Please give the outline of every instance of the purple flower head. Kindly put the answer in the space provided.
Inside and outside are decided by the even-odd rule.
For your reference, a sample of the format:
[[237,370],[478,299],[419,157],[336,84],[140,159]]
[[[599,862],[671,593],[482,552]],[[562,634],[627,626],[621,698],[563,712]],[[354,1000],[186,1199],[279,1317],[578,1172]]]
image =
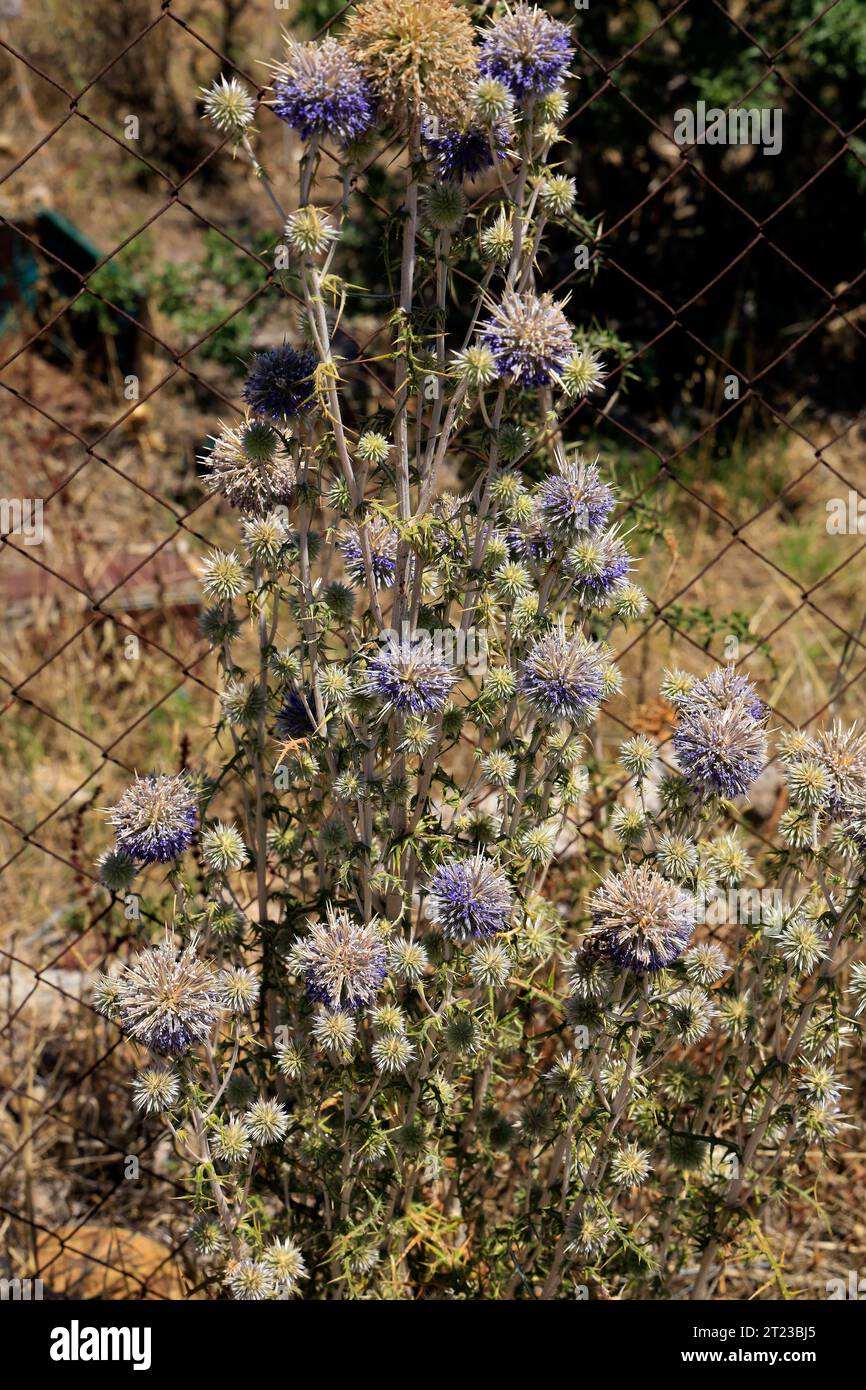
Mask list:
[[197,943],[193,938],[178,956],[171,941],[166,940],[160,946],[142,951],[123,971],[116,983],[115,1010],[121,1026],[128,1036],[159,1055],[178,1057],[209,1036],[222,1007],[218,978],[210,963],[197,955]]
[[533,522],[525,529],[514,527],[509,530],[506,538],[510,556],[514,559],[540,564],[547,562],[553,557],[554,549],[550,536]]
[[585,462],[579,455],[571,460],[562,460],[557,471],[540,484],[536,499],[541,529],[563,542],[575,541],[582,538],[586,532],[595,531],[604,525],[615,503],[614,493],[608,485],[601,481],[597,465]]
[[450,858],[436,869],[431,879],[427,904],[428,916],[448,938],[460,942],[479,937],[489,937],[507,929],[512,915],[514,899],[512,890],[505,875],[483,853],[479,852],[469,859]]
[[593,937],[598,948],[606,957],[621,967],[641,973],[657,971],[670,965],[688,945],[694,929],[695,911],[694,900],[675,883],[666,879],[646,865],[636,866],[629,864],[621,873],[609,874],[590,897],[589,905],[593,920]]
[[379,700],[386,709],[419,716],[441,711],[456,680],[456,675],[437,654],[429,637],[423,635],[414,641],[391,641],[369,664],[363,689],[365,693]]
[[481,341],[493,354],[498,374],[502,377],[511,377],[522,386],[536,386],[548,384],[555,378],[572,350],[571,328],[560,306],[548,292],[538,296],[531,292],[519,293],[507,289],[482,329]]
[[567,25],[550,17],[540,8],[521,3],[512,11],[493,23],[482,39],[479,69],[483,75],[498,79],[519,99],[538,96],[551,91],[566,77],[573,46]]
[[311,687],[305,686],[302,690],[292,687],[284,696],[282,706],[276,718],[276,734],[284,740],[298,740],[307,738],[319,731],[315,717],[315,700]]
[[370,87],[357,63],[340,43],[327,36],[320,44],[289,42],[286,61],[275,65],[274,106],[275,112],[306,140],[316,135],[331,136],[345,145],[363,136],[372,127],[375,116],[375,101]]
[[472,124],[464,129],[444,129],[439,126],[428,125],[425,129],[424,140],[428,159],[437,178],[444,182],[460,182],[474,177],[492,166],[495,158],[504,159],[509,143],[509,131],[507,126],[499,124],[490,130],[479,124]]
[[579,633],[569,637],[560,625],[533,643],[522,664],[518,680],[518,689],[532,708],[543,717],[551,720],[568,719],[579,725],[587,725],[596,715],[605,690],[604,671],[607,663],[602,648]]
[[313,389],[313,376],[317,363],[315,355],[309,349],[299,352],[285,342],[283,345],[255,355],[249,368],[243,392],[244,400],[256,414],[278,421],[290,418],[311,405]]
[[764,768],[767,756],[767,742],[764,727],[766,710],[749,681],[738,675],[733,667],[718,669],[694,685],[678,702],[678,717],[673,743],[681,772],[688,783],[700,792],[731,798],[743,795]]
[[343,910],[336,910],[328,903],[325,921],[311,924],[307,936],[292,949],[289,963],[304,975],[309,998],[333,1010],[354,1011],[373,1002],[387,974],[387,950],[376,920],[362,925]]
[[629,554],[616,530],[612,529],[599,535],[589,535],[578,541],[567,554],[565,568],[574,577],[576,590],[581,603],[586,608],[603,607],[620,587],[631,566]]
[[[398,532],[384,518],[373,516],[365,524],[364,529],[369,540],[372,572],[377,587],[390,587],[394,581],[396,570],[396,557],[398,541]],[[338,542],[348,574],[356,584],[364,584],[366,576],[359,527],[353,526]]]
[[116,805],[108,811],[108,817],[115,829],[116,848],[140,863],[170,862],[180,857],[190,845],[197,825],[197,813],[192,791],[185,777],[148,774],[135,780],[125,791]]

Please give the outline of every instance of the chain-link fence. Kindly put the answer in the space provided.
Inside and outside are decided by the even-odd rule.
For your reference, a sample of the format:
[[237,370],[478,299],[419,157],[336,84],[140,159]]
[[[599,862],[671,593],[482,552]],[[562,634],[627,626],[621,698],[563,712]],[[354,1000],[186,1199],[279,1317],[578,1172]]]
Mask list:
[[[2,204],[0,383],[10,438],[0,572],[12,656],[0,678],[2,728],[13,788],[27,782],[34,795],[4,797],[0,812],[0,891],[11,905],[0,926],[5,1084],[0,1180],[8,1278],[38,1277],[51,1293],[114,1297],[190,1297],[182,1240],[168,1246],[156,1213],[184,1196],[157,1139],[128,1112],[124,1044],[85,999],[87,973],[112,956],[119,908],[99,886],[87,840],[104,836],[105,784],[127,780],[156,721],[164,751],[181,767],[206,736],[216,683],[195,624],[194,556],[219,536],[213,510],[188,484],[161,489],[162,463],[173,447],[154,448],[162,402],[186,392],[199,422],[239,410],[229,377],[210,370],[207,349],[263,299],[288,295],[266,252],[246,245],[201,196],[204,175],[228,155],[213,136],[180,173],[136,136],[134,109],[109,123],[96,100],[120,69],[183,48],[216,71],[241,75],[264,101],[263,69],[221,46],[190,4],[134,5],[147,17],[81,86],[45,68],[15,33],[21,7],[0,8],[0,40],[24,129],[31,112],[38,132],[0,177]],[[839,160],[863,161],[856,133],[802,90],[787,61],[845,0],[832,0],[773,48],[765,47],[741,6],[682,2],[661,9],[637,40],[624,27],[619,52],[601,58],[584,42],[577,10],[578,97],[566,128],[575,141],[595,108],[622,103],[664,153],[641,198],[592,231],[583,260],[550,287],[560,294],[591,279],[597,264],[651,308],[655,327],[621,356],[600,407],[582,401],[575,414],[599,445],[642,455],[645,468],[630,493],[628,511],[637,517],[648,498],[678,494],[713,527],[714,548],[677,581],[652,613],[621,654],[640,672],[643,649],[662,635],[705,660],[712,645],[682,619],[685,595],[745,562],[785,587],[787,607],[741,637],[733,658],[744,663],[805,619],[818,624],[833,674],[816,708],[775,708],[780,724],[806,724],[836,710],[866,670],[864,627],[839,600],[864,549],[857,526],[847,554],[813,582],[762,544],[759,522],[821,474],[856,499],[859,481],[839,450],[858,430],[856,410],[823,417],[817,440],[801,409],[783,410],[773,383],[805,351],[819,352],[824,333],[864,336],[855,293],[863,269],[839,282],[820,250],[802,264],[775,232],[785,216]],[[675,143],[669,123],[643,108],[624,79],[694,9],[713,10],[758,60],[758,74],[731,105],[744,108],[767,77],[826,128],[830,146],[805,179],[771,209],[745,206],[706,165],[698,139]],[[182,210],[190,236],[209,236],[243,265],[236,298],[201,329],[188,325],[181,348],[153,322],[145,297],[105,274],[139,238]],[[39,219],[20,191],[31,169],[84,126],[92,159],[114,163],[127,181],[140,171],[153,206],[104,253],[96,253],[59,218]],[[641,276],[620,249],[623,236],[675,189],[696,184],[742,218],[743,242],[678,301]],[[719,346],[690,323],[690,308],[725,289],[726,278],[757,255],[776,260],[815,297],[815,314],[772,343],[758,366],[739,357],[736,338]],[[672,444],[616,404],[622,384],[674,337],[719,384],[720,398]],[[745,410],[758,428],[795,442],[798,465],[788,479],[766,475],[750,505],[737,511],[680,464],[712,445]],[[89,541],[115,513],[120,488],[125,544],[85,564]],[[383,366],[348,328],[354,368],[387,395]],[[65,760],[62,795],[53,795],[45,755]],[[87,388],[88,367],[97,357],[110,390]],[[771,844],[772,813],[744,829]],[[92,667],[95,694],[83,704],[77,686]],[[220,16],[229,38],[240,7],[225,5]],[[151,368],[145,382],[135,368],[144,344]],[[260,103],[258,124],[279,126],[271,109]],[[680,248],[701,268],[700,246]],[[619,730],[634,728],[630,718],[613,716]],[[195,92],[186,92],[188,114],[195,114]],[[38,518],[30,505],[39,480]]]

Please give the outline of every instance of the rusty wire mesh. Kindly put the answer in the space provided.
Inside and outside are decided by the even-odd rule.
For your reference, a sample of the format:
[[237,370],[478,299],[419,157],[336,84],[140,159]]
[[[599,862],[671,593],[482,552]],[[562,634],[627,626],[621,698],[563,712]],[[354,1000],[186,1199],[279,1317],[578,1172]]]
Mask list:
[[[122,479],[172,517],[164,535],[125,572],[113,572],[102,587],[63,571],[12,534],[0,537],[0,558],[7,549],[73,594],[82,611],[80,624],[54,645],[49,641],[40,662],[15,682],[0,676],[0,718],[23,709],[36,725],[53,723],[85,742],[94,763],[64,798],[28,822],[4,800],[0,808],[0,885],[27,852],[50,859],[65,874],[85,912],[75,933],[41,960],[0,939],[0,959],[28,979],[20,998],[7,991],[0,1036],[6,1040],[38,991],[53,991],[89,1019],[91,1006],[63,983],[63,961],[103,962],[112,947],[107,924],[116,902],[106,902],[92,865],[86,865],[75,847],[81,816],[100,817],[92,799],[68,818],[109,767],[128,777],[135,769],[121,749],[126,736],[150,719],[176,692],[192,684],[206,697],[216,696],[201,639],[188,638],[189,652],[179,654],[111,602],[180,535],[209,545],[200,517],[204,499],[182,509],[118,467],[111,457],[110,437],[179,376],[210,397],[214,412],[238,413],[238,404],[193,361],[199,348],[276,284],[273,266],[195,205],[194,180],[228,143],[217,139],[184,176],[173,176],[82,107],[85,98],[115,66],[156,33],[201,45],[226,73],[236,72],[265,99],[260,71],[243,69],[185,18],[182,5],[162,0],[149,20],[78,91],[41,69],[0,30],[0,45],[9,59],[52,88],[66,108],[64,114],[0,178],[0,188],[76,121],[105,139],[105,157],[139,161],[164,194],[156,210],[84,273],[45,249],[34,234],[10,216],[0,222],[74,280],[77,287],[0,362],[0,390],[33,413],[33,420],[69,438],[81,454],[81,463],[43,500],[49,522],[77,473],[90,465]],[[831,699],[797,719],[777,709],[782,724],[818,720],[866,672],[866,645],[862,625],[853,630],[822,606],[820,590],[860,557],[866,541],[810,588],[752,544],[748,530],[766,510],[822,465],[849,491],[858,491],[827,454],[859,421],[853,419],[820,444],[766,396],[763,387],[771,374],[830,320],[842,321],[860,341],[864,330],[839,302],[859,283],[862,273],[840,293],[823,282],[814,265],[800,265],[774,239],[774,220],[837,160],[848,155],[864,163],[852,139],[859,127],[847,131],[799,90],[784,69],[785,53],[841,1],[831,2],[774,53],[764,49],[745,23],[713,0],[715,7],[762,56],[766,68],[833,130],[839,146],[788,199],[767,216],[757,217],[716,183],[685,146],[670,171],[635,205],[598,233],[590,253],[652,300],[667,322],[617,367],[613,381],[669,334],[683,333],[716,369],[737,377],[742,393],[674,451],[665,451],[615,415],[584,400],[564,421],[579,413],[602,436],[613,434],[654,456],[658,474],[629,500],[632,510],[660,479],[672,484],[714,517],[722,536],[717,553],[660,605],[652,605],[652,618],[621,650],[624,656],[664,629],[705,656],[705,649],[671,615],[678,599],[738,547],[789,583],[799,597],[795,606],[737,657],[741,663],[806,610],[830,625],[845,645]],[[126,1144],[108,1138],[76,1111],[76,1100],[89,1078],[107,1064],[123,1041],[94,1015],[94,1034],[104,1040],[86,1066],[35,1095],[31,1070],[12,1077],[6,1100],[21,1121],[21,1142],[4,1145],[0,1175],[13,1167],[27,1169],[18,1206],[0,1203],[0,1217],[19,1254],[0,1274],[40,1276],[50,1288],[54,1262],[70,1256],[107,1275],[101,1297],[182,1297],[160,1278],[185,1246],[182,1239],[146,1269],[115,1247],[96,1248],[76,1235],[112,1213],[112,1202],[124,1184],[123,1161],[134,1155],[151,1188],[173,1200],[183,1193],[183,1184],[150,1161],[157,1140],[135,1125]],[[218,322],[181,350],[89,282],[170,208],[184,208],[196,225],[217,234],[257,267],[261,283]],[[112,419],[87,430],[69,425],[50,400],[11,384],[7,371],[50,336],[86,293],[143,336],[168,359],[164,375]],[[608,249],[619,231],[669,184],[684,178],[699,178],[748,221],[749,242],[687,300],[676,305],[635,276]],[[824,300],[823,311],[755,373],[713,348],[682,321],[686,310],[759,246],[786,261]],[[121,728],[106,718],[106,736],[71,724],[62,699],[47,704],[29,687],[91,629],[107,619],[163,660],[172,677],[167,689]],[[813,461],[739,523],[714,499],[677,475],[678,460],[696,445],[713,437],[727,418],[749,401],[781,430],[797,436]],[[69,1146],[108,1170],[88,1208],[57,1230],[37,1215],[31,1195],[39,1176],[29,1168],[39,1132],[50,1123],[61,1126]],[[568,118],[569,131],[579,130],[582,115],[604,95],[625,101],[663,137],[668,133],[620,87],[620,72],[693,0],[681,0],[639,41],[606,65],[575,37],[582,70],[598,79]],[[366,344],[356,342],[355,369],[365,371],[380,391],[391,393],[378,364],[366,358]],[[64,1275],[66,1291],[90,1290],[85,1271],[78,1286]],[[562,293],[576,277],[576,271],[549,288]],[[619,728],[636,731],[627,718],[610,715]],[[259,105],[260,120],[277,120],[267,106]],[[740,95],[745,104],[763,77]],[[768,844],[758,828],[743,827]]]

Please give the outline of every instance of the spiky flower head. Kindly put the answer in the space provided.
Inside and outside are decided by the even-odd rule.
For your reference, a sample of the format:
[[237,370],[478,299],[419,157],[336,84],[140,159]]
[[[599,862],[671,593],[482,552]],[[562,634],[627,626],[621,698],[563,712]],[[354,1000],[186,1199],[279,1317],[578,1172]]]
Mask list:
[[629,865],[620,873],[610,873],[590,897],[589,905],[594,925],[592,934],[600,950],[614,963],[639,973],[655,972],[671,964],[688,945],[694,926],[694,905],[691,897],[647,865]]
[[488,937],[507,929],[510,922],[514,903],[513,893],[507,879],[495,863],[479,851],[470,858],[463,859],[452,857],[438,867],[431,878],[427,902],[427,916],[437,925],[445,937],[464,943],[474,937]]
[[503,159],[509,143],[509,129],[504,123],[487,128],[480,124],[471,123],[461,129],[436,122],[425,125],[423,136],[428,161],[436,178],[444,182],[460,183],[475,176],[491,167],[495,159]]
[[276,114],[307,140],[314,136],[329,136],[346,145],[361,138],[374,125],[375,101],[369,85],[360,67],[347,48],[332,37],[327,37],[318,43],[299,43],[287,37],[287,48],[285,60],[274,65],[273,106]]
[[387,438],[378,431],[365,431],[359,438],[357,448],[358,456],[366,462],[379,465],[387,461],[392,446]]
[[356,1026],[354,1018],[341,1009],[332,1010],[323,1005],[317,1010],[312,1029],[313,1037],[316,1043],[338,1061],[347,1059],[354,1045],[356,1038]]
[[220,978],[221,997],[225,1008],[237,1014],[250,1012],[258,999],[260,988],[260,981],[250,970],[240,966],[233,966],[226,969]]
[[530,291],[520,292],[509,289],[504,291],[501,299],[482,328],[482,341],[493,353],[499,375],[527,387],[545,385],[558,378],[559,372],[572,350],[572,329],[560,306],[548,291],[539,296]]
[[285,223],[285,235],[291,249],[301,255],[315,257],[324,255],[332,243],[338,240],[340,234],[328,213],[324,210],[313,205],[306,205],[290,215]]
[[218,980],[211,964],[197,955],[197,940],[191,940],[178,955],[172,942],[168,938],[158,946],[141,951],[115,978],[115,996],[112,1009],[126,1035],[155,1053],[176,1058],[209,1036],[220,1011],[221,1003]]
[[222,426],[218,435],[214,436],[211,450],[199,459],[204,470],[202,480],[209,493],[222,495],[230,505],[247,515],[264,515],[277,505],[288,505],[292,499],[297,480],[295,468],[276,432],[263,422],[249,422],[238,428]]
[[570,1254],[587,1259],[593,1259],[603,1253],[613,1234],[610,1219],[602,1209],[590,1206],[572,1211],[567,1218],[565,1230],[566,1242],[566,1249]]
[[[373,515],[363,523],[363,534],[369,543],[371,570],[377,587],[390,587],[395,579],[398,532],[384,517]],[[338,545],[348,574],[354,583],[361,585],[365,583],[366,575],[362,544],[362,529],[354,525],[340,538]]]
[[138,870],[138,865],[131,855],[121,850],[108,850],[99,857],[97,864],[100,882],[113,893],[124,894],[133,881]]
[[294,741],[306,739],[319,731],[314,694],[310,686],[298,687],[293,685],[284,692],[282,705],[276,719],[276,733],[284,740]]
[[389,641],[380,653],[370,661],[361,690],[380,702],[386,710],[393,710],[403,714],[422,715],[441,711],[456,680],[456,674],[447,666],[430,641],[423,637],[412,641]]
[[414,985],[421,979],[429,964],[427,953],[422,943],[397,936],[389,945],[389,967],[395,978],[406,984]]
[[241,593],[246,582],[247,572],[244,564],[235,551],[227,552],[216,549],[210,552],[203,565],[201,582],[203,592],[206,597],[224,605],[229,603]]
[[226,1282],[234,1298],[240,1301],[263,1301],[275,1297],[278,1288],[272,1271],[265,1263],[247,1258],[230,1263],[226,1275]]
[[606,375],[603,363],[596,353],[586,350],[577,350],[565,362],[559,375],[563,391],[567,397],[581,399],[602,387]]
[[673,744],[683,776],[690,786],[703,793],[714,793],[730,798],[744,794],[762,771],[767,757],[767,742],[764,727],[766,711],[748,680],[738,675],[733,667],[719,668],[695,683],[680,703]]
[[639,734],[624,742],[620,747],[619,760],[624,768],[639,781],[644,780],[651,770],[656,760],[657,750],[653,741],[645,735]]
[[475,113],[482,124],[489,127],[501,124],[510,126],[514,112],[514,97],[508,88],[496,78],[481,78],[476,85],[473,96],[473,105]]
[[256,110],[256,101],[250,94],[244,83],[234,76],[227,78],[222,74],[207,88],[200,89],[204,94],[203,98],[204,114],[221,133],[230,133],[240,137],[251,126]]
[[[494,221],[482,229],[480,236],[480,245],[484,257],[500,267],[507,266],[512,256],[514,240],[514,231],[511,215],[503,208],[498,213]],[[520,452],[525,452],[526,446]]]
[[563,217],[570,211],[574,204],[577,192],[575,179],[564,175],[552,175],[548,174],[538,184],[538,201],[544,212],[551,217]]
[[262,1098],[253,1103],[245,1113],[245,1121],[250,1135],[254,1142],[260,1145],[276,1143],[284,1137],[289,1125],[289,1114],[285,1107],[275,1100],[268,1098]]
[[497,362],[489,346],[483,343],[472,344],[464,350],[455,352],[452,357],[453,371],[458,378],[465,381],[473,391],[481,390],[497,376]]
[[468,114],[478,70],[473,27],[467,10],[453,0],[363,0],[351,10],[346,27],[346,42],[380,101],[385,116],[401,125],[418,117],[422,110],[428,115],[458,122]]
[[618,1186],[625,1187],[638,1186],[646,1180],[650,1171],[650,1153],[629,1140],[616,1148],[611,1158],[610,1171],[612,1179]]
[[656,858],[663,875],[680,881],[688,878],[698,865],[698,851],[693,841],[681,835],[667,834],[660,838],[656,847]]
[[107,814],[115,830],[116,848],[141,864],[172,862],[180,857],[190,845],[197,825],[197,814],[193,792],[184,774],[173,776],[149,774],[142,777],[137,777]]
[[597,463],[588,463],[578,454],[575,458],[560,460],[556,472],[543,480],[536,495],[537,510],[543,527],[563,543],[579,541],[587,532],[595,531],[603,527],[614,505],[615,499],[611,488],[600,479]]
[[603,608],[616,596],[631,566],[631,557],[616,527],[599,534],[582,536],[566,554],[565,569],[574,578],[575,592],[583,608]]
[[531,707],[544,718],[555,720],[564,718],[579,726],[585,726],[595,718],[605,690],[604,673],[606,662],[604,652],[599,644],[589,641],[580,633],[568,636],[562,623],[534,641],[522,662],[518,682],[518,689]]
[[683,958],[687,975],[692,983],[705,987],[715,983],[723,977],[729,968],[724,950],[716,942],[706,941],[692,946],[685,954]]
[[847,726],[836,720],[832,726],[819,730],[812,740],[803,735],[800,743],[790,740],[782,755],[788,766],[789,781],[796,780],[796,769],[805,762],[814,761],[823,772],[827,785],[820,808],[831,818],[841,817],[851,805],[862,803],[866,794],[866,734],[855,724]]
[[374,1063],[378,1071],[386,1075],[392,1075],[405,1071],[416,1055],[416,1049],[409,1039],[398,1033],[389,1033],[377,1039],[371,1049]]
[[521,3],[491,25],[482,37],[480,69],[485,76],[497,78],[520,100],[545,94],[558,86],[568,74],[568,66],[573,49],[568,26],[536,6]]
[[293,1292],[301,1280],[307,1276],[307,1268],[300,1249],[296,1242],[287,1236],[284,1240],[276,1240],[263,1251],[262,1262],[270,1271],[278,1287],[285,1292]]
[[466,196],[459,184],[447,182],[432,183],[426,191],[424,211],[427,224],[436,232],[443,231],[453,233],[463,224],[467,210]]
[[508,982],[513,966],[510,956],[503,946],[495,941],[483,941],[477,945],[470,956],[469,965],[470,973],[476,986],[488,990],[499,990]]
[[707,855],[707,866],[719,882],[726,886],[738,886],[751,870],[752,860],[734,831],[718,836],[709,849]]
[[170,1109],[180,1097],[181,1089],[179,1078],[174,1070],[162,1065],[156,1064],[144,1068],[136,1077],[133,1083],[133,1105],[146,1114],[159,1113]]
[[696,986],[690,986],[676,992],[666,1000],[668,1026],[684,1045],[688,1046],[701,1038],[708,1032],[716,1013],[712,1000],[704,990]]
[[297,351],[288,342],[255,355],[248,370],[243,393],[245,402],[254,413],[275,421],[287,420],[311,406],[313,394],[313,376],[317,363],[314,353],[308,350]]
[[248,853],[241,834],[235,825],[218,821],[204,830],[201,839],[202,854],[209,869],[214,872],[225,873],[238,870],[247,862]]
[[309,932],[291,951],[290,964],[304,974],[309,996],[333,1010],[356,1010],[371,1003],[377,994],[387,973],[387,949],[377,922],[359,923],[347,912],[327,904],[325,920],[309,924]]

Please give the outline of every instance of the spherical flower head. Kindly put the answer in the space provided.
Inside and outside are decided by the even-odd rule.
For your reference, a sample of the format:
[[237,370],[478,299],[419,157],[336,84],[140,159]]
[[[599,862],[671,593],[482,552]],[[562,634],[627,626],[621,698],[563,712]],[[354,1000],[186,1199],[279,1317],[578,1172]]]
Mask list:
[[572,42],[567,25],[552,18],[540,8],[521,3],[513,10],[494,22],[482,38],[480,68],[483,75],[499,79],[518,100],[541,95],[557,87],[567,75],[572,51]]
[[157,1054],[172,1057],[181,1057],[194,1045],[208,1038],[221,1009],[219,983],[212,965],[197,955],[197,943],[194,938],[178,955],[171,941],[167,940],[158,946],[141,952],[121,973],[118,984],[117,1008],[120,1025],[128,1036]]
[[171,862],[179,858],[190,845],[197,825],[197,813],[193,793],[187,779],[182,775],[173,776],[149,774],[135,779],[107,815],[115,830],[116,849],[142,864]]
[[468,114],[478,69],[473,27],[467,10],[453,0],[363,0],[351,10],[346,27],[346,41],[380,101],[385,116],[401,125],[419,116],[422,110],[428,115],[458,121]]
[[317,363],[315,355],[309,349],[299,352],[285,342],[285,344],[255,355],[248,371],[243,393],[245,402],[254,413],[275,421],[283,421],[297,415],[311,405],[313,393],[313,376]]
[[573,207],[577,192],[575,180],[565,175],[546,175],[539,184],[538,191],[539,204],[549,217],[564,217]]
[[735,677],[722,681],[723,672],[714,672],[707,680],[697,682],[680,705],[673,743],[679,766],[687,783],[698,792],[732,798],[745,794],[765,766],[767,755],[767,743],[764,727],[764,707],[747,681],[741,686],[736,685],[745,678]]
[[464,350],[453,353],[452,366],[456,375],[467,383],[470,389],[474,391],[481,390],[497,377],[496,360],[490,348],[482,342],[471,345]]
[[466,196],[459,184],[448,182],[432,183],[427,190],[424,205],[424,214],[427,225],[436,232],[456,232],[465,219],[467,208]]
[[507,289],[482,328],[482,340],[493,352],[499,375],[527,387],[545,385],[558,378],[559,372],[572,351],[572,329],[560,306],[547,291],[539,297],[530,291],[521,293]]
[[586,608],[602,608],[616,595],[631,567],[631,559],[624,543],[616,529],[612,528],[602,534],[582,536],[566,555],[565,568],[575,581],[575,591],[582,606]]
[[338,240],[340,234],[326,211],[312,205],[307,205],[299,209],[288,217],[285,227],[286,238],[293,251],[300,255],[319,257],[327,252],[332,242]]
[[362,692],[378,700],[385,708],[403,714],[422,715],[441,711],[456,680],[456,676],[436,653],[431,642],[422,640],[391,642],[369,663]]
[[386,1075],[392,1075],[405,1071],[416,1055],[416,1048],[405,1036],[391,1033],[377,1039],[371,1049],[374,1063],[378,1071]]
[[110,850],[103,853],[97,861],[100,882],[113,893],[124,894],[131,885],[140,866],[126,851]]
[[480,851],[470,858],[450,858],[438,867],[431,878],[427,902],[427,916],[447,938],[459,942],[492,936],[507,929],[513,913],[514,895],[506,877],[493,861]]
[[704,990],[696,986],[690,986],[676,992],[666,1000],[667,1022],[670,1029],[686,1047],[701,1039],[708,1032],[716,1013],[712,1000]]
[[581,399],[600,388],[605,378],[605,372],[601,360],[595,352],[582,350],[574,351],[563,366],[560,375],[563,392],[569,398]]
[[822,808],[830,818],[843,817],[849,806],[861,804],[866,794],[866,736],[855,724],[847,727],[838,721],[828,728],[822,729],[814,736],[814,758],[825,773],[828,785]]
[[496,941],[483,941],[474,948],[469,961],[469,970],[475,985],[484,990],[497,990],[502,988],[509,980],[513,966],[512,960],[505,948]]
[[[514,232],[511,216],[504,209],[499,211],[495,220],[481,231],[480,238],[481,251],[486,259],[501,267],[507,266],[512,256],[514,240]],[[528,446],[528,440],[520,452],[525,453]]]
[[518,689],[533,710],[548,720],[568,719],[578,726],[585,726],[595,718],[604,693],[605,656],[602,648],[579,633],[569,636],[561,624],[533,642],[522,663],[518,680]]
[[615,504],[614,492],[600,477],[597,465],[586,461],[579,455],[572,459],[560,461],[556,472],[543,480],[538,489],[536,503],[542,527],[560,542],[576,541],[587,533],[602,528]]
[[347,911],[335,910],[329,903],[324,921],[310,924],[308,935],[293,948],[290,962],[303,972],[309,997],[333,1010],[356,1010],[373,1002],[387,974],[387,949],[377,922],[359,923]]
[[232,1263],[227,1270],[226,1282],[234,1298],[240,1301],[263,1301],[276,1297],[277,1285],[272,1269],[265,1263],[246,1258]]
[[353,1017],[341,1009],[333,1010],[322,1005],[317,1011],[312,1028],[313,1041],[336,1060],[344,1061],[348,1059],[356,1039],[356,1025]]
[[133,1105],[146,1114],[159,1113],[170,1109],[180,1097],[181,1090],[179,1077],[172,1069],[156,1063],[145,1068],[136,1077],[133,1083]]
[[201,839],[202,854],[209,869],[213,872],[224,873],[238,870],[247,862],[248,853],[241,834],[235,825],[218,821],[203,831]]
[[260,988],[260,982],[251,971],[243,967],[230,967],[224,971],[220,979],[221,1001],[224,1007],[236,1015],[250,1012],[258,999]]
[[630,864],[621,873],[609,874],[590,897],[589,905],[593,920],[592,936],[601,952],[617,965],[639,973],[651,973],[669,966],[688,946],[694,927],[694,904],[690,895],[646,865],[635,866]]
[[716,942],[707,941],[696,944],[688,950],[683,958],[687,975],[692,983],[704,987],[714,984],[726,974],[729,968],[726,956],[722,948]]
[[[393,584],[396,572],[396,561],[398,542],[398,532],[384,517],[372,516],[363,524],[363,532],[369,543],[372,574],[377,588],[387,588]],[[361,527],[353,526],[340,539],[338,543],[347,573],[355,584],[363,585],[367,579],[363,555]]]
[[480,124],[471,123],[461,129],[428,122],[424,129],[423,138],[428,161],[436,178],[442,181],[459,183],[476,176],[492,166],[495,160],[504,158],[509,142],[509,129],[504,123],[487,128]]
[[295,468],[276,432],[264,422],[249,422],[239,428],[222,427],[219,435],[214,437],[210,452],[198,459],[204,469],[202,480],[209,493],[222,495],[230,505],[247,515],[263,516],[277,505],[288,505],[293,497],[297,479]]
[[330,36],[317,43],[300,43],[288,39],[285,61],[274,65],[274,106],[275,113],[307,140],[314,136],[330,136],[344,145],[359,139],[372,127],[375,116],[375,101],[370,87],[360,67],[346,47]]
[[618,1186],[625,1187],[638,1186],[646,1180],[650,1171],[650,1153],[629,1140],[616,1148],[611,1159],[610,1171],[612,1179]]
[[486,126],[505,125],[508,129],[514,116],[514,98],[508,87],[494,78],[481,78],[475,87],[473,99],[474,110],[480,122]]
[[281,1241],[277,1240],[264,1250],[261,1261],[270,1271],[276,1283],[282,1291],[293,1292],[301,1280],[307,1277],[307,1268],[299,1247],[292,1239],[288,1237]]
[[357,451],[359,457],[366,462],[376,465],[381,465],[387,461],[392,447],[389,440],[378,431],[365,431],[358,440]]
[[244,564],[235,552],[225,552],[217,549],[212,551],[204,562],[201,581],[203,593],[206,597],[223,605],[228,604],[241,593],[246,582],[246,570]]
[[426,950],[422,944],[416,941],[400,937],[391,942],[389,950],[389,968],[394,977],[403,983],[413,986],[419,982],[430,964]]
[[250,1136],[256,1144],[262,1145],[276,1143],[284,1137],[289,1125],[289,1115],[284,1106],[269,1098],[258,1099],[246,1112],[245,1119]]
[[204,113],[220,133],[230,133],[239,137],[250,127],[255,116],[256,102],[242,82],[233,76],[228,79],[221,75],[208,89],[202,88]]

